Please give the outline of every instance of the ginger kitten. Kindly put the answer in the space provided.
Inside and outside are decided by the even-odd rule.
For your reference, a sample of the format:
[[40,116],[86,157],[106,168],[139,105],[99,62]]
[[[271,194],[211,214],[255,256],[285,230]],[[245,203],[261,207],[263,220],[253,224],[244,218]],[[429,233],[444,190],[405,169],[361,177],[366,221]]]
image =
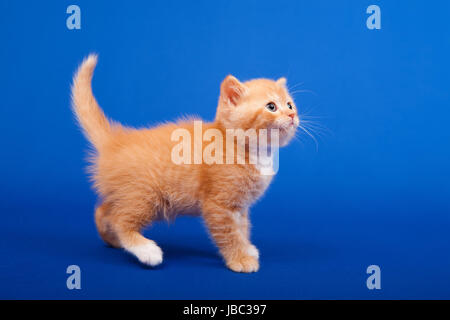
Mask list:
[[[166,124],[153,128],[140,130],[123,126],[107,119],[93,96],[91,82],[97,59],[96,55],[91,55],[82,62],[74,78],[72,89],[73,110],[86,136],[95,148],[95,152],[92,156],[90,170],[95,188],[103,203],[95,210],[95,222],[101,238],[111,246],[124,249],[137,257],[144,265],[155,266],[162,262],[163,254],[158,245],[141,234],[141,230],[152,222],[161,219],[172,219],[178,214],[196,214],[201,215],[227,266],[235,272],[256,272],[259,268],[259,252],[249,239],[249,207],[265,192],[273,175],[262,174],[258,164],[223,163],[180,164],[173,161],[173,132],[180,128],[195,136],[194,120],[188,120]],[[221,85],[221,91],[214,123],[202,123],[202,130],[213,129],[215,133],[226,135],[227,129],[279,130],[280,145],[286,145],[294,135],[299,123],[298,112],[288,91],[284,77],[277,80],[258,79],[242,83],[232,76],[227,76]],[[200,152],[206,148],[201,145]]]

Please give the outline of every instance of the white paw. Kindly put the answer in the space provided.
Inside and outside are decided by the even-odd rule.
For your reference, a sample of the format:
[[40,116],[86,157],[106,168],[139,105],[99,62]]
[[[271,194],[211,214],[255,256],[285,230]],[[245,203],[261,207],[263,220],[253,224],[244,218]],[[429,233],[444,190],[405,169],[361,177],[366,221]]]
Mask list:
[[257,259],[259,258],[259,252],[257,248],[252,244],[250,244],[246,249],[247,254]]
[[161,249],[154,242],[150,241],[143,245],[136,246],[127,248],[127,252],[128,251],[137,257],[140,262],[146,265],[152,266],[156,266],[162,263],[163,259],[163,253]]

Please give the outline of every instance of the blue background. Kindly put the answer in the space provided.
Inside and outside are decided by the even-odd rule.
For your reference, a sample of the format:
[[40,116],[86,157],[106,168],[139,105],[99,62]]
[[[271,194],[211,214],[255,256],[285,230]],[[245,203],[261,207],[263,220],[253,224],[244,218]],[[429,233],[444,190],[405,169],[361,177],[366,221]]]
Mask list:
[[[1,149],[0,298],[61,298],[238,299],[348,299],[450,298],[450,182],[449,82],[450,74],[450,3],[446,1],[226,1],[74,1],[0,1],[0,123]],[[281,151],[279,173],[266,195],[252,208],[253,239],[261,252],[261,270],[254,274],[237,274],[225,269],[199,218],[180,218],[170,225],[161,222],[145,232],[165,250],[164,264],[154,270],[144,268],[126,253],[106,247],[97,236],[93,220],[95,198],[84,169],[87,143],[78,130],[69,108],[70,84],[73,71],[89,52],[100,53],[93,85],[98,101],[109,117],[129,125],[144,127],[192,113],[210,121],[214,117],[221,79],[230,73],[243,80],[259,77],[287,77],[289,85],[304,83],[296,89],[312,90],[295,94],[300,111],[312,115],[326,129],[317,131],[318,147],[306,134]],[[66,268],[73,263],[82,269],[82,289],[70,291],[66,288]],[[66,6],[76,3],[81,9],[81,30],[66,29]],[[366,289],[366,268],[373,263],[381,267],[381,290]],[[366,8],[373,3],[381,7],[382,30],[368,30]]]

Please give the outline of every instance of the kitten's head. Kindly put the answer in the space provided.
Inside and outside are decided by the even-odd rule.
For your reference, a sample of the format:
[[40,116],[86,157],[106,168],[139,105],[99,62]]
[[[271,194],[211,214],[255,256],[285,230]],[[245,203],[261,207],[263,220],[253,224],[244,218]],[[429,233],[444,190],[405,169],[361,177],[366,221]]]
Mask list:
[[257,79],[241,83],[238,79],[230,75],[225,78],[221,85],[221,92],[216,116],[216,120],[226,128],[241,129],[254,129],[258,131],[265,128],[269,131],[273,129],[279,129],[279,134],[280,146],[284,146],[292,139],[299,124],[299,119],[296,107],[293,100],[288,91],[285,78],[281,78],[276,81],[265,79]]

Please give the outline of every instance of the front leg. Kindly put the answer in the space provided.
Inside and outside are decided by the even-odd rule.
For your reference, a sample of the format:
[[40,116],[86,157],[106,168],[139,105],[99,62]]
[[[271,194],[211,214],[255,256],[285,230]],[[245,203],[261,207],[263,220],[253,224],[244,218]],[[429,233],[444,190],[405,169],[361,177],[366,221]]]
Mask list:
[[219,249],[228,267],[232,270],[238,272],[256,272],[259,268],[259,264],[258,260],[257,250],[250,242],[248,238],[248,217],[241,212],[232,210],[223,206],[211,202],[203,205],[203,216],[206,224],[212,237]]
[[248,210],[244,210],[241,215],[240,218],[240,225],[241,231],[244,237],[248,240],[247,253],[248,253],[258,259],[259,257],[259,252],[257,248],[251,243],[250,238],[250,226]]

